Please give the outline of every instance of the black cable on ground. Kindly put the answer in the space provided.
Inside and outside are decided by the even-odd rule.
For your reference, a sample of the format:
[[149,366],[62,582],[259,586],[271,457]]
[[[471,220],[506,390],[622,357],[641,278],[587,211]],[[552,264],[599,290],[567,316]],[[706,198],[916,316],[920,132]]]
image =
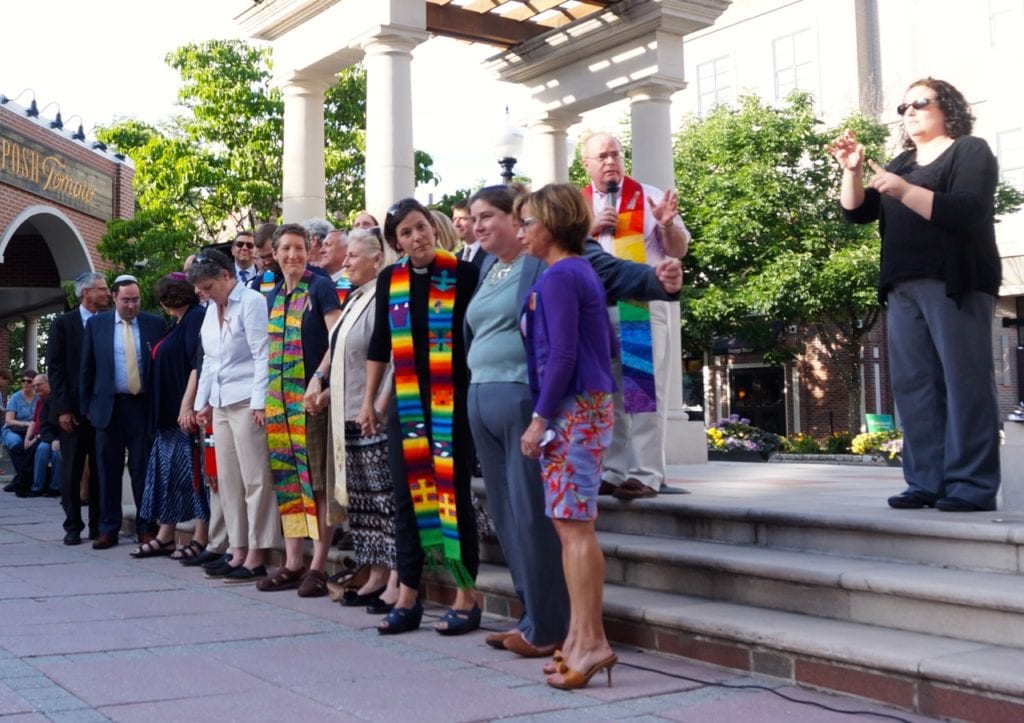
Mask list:
[[[663,676],[695,683],[708,687],[715,687],[738,690],[745,689],[767,691],[787,701],[813,707],[840,714],[869,716],[896,721],[903,723],[911,723],[908,719],[890,714],[864,710],[855,710],[836,708],[819,702],[799,699],[787,695],[771,687],[754,683],[744,684],[732,684],[703,680],[637,664],[619,661],[618,665],[634,669],[658,674]],[[505,632],[488,627],[481,626],[481,630],[489,632]]]

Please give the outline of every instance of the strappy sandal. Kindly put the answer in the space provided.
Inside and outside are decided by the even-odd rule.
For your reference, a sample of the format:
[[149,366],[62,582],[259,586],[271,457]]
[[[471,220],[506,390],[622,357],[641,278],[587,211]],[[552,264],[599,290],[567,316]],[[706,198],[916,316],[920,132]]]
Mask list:
[[179,546],[169,557],[174,560],[183,560],[195,558],[202,554],[205,550],[206,546],[199,543],[193,539],[187,545]]
[[424,610],[421,603],[418,599],[414,606],[410,608],[393,608],[377,627],[378,633],[382,635],[398,634],[415,630],[419,628]]
[[135,550],[130,552],[130,556],[137,559],[140,559],[152,557],[167,556],[171,554],[174,548],[174,543],[173,539],[165,542],[155,538],[154,539],[140,545]]
[[272,577],[266,578],[257,582],[257,590],[265,592],[269,592],[280,591],[297,588],[305,573],[305,569],[291,570],[282,565]]
[[471,610],[450,609],[441,617],[439,622],[446,623],[446,627],[442,628],[435,627],[435,631],[440,635],[449,636],[461,635],[480,628],[481,610],[479,606],[475,604]]
[[340,602],[344,597],[348,587],[356,582],[358,577],[365,573],[368,577],[369,571],[365,565],[358,565],[350,558],[345,558],[344,563],[346,567],[340,571],[328,577],[326,581],[326,586],[330,600],[333,602]]

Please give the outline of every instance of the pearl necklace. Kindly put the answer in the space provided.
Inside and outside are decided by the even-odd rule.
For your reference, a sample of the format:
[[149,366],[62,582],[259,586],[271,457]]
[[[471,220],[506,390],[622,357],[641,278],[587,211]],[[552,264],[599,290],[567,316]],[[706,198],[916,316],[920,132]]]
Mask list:
[[499,261],[495,263],[488,275],[488,281],[491,286],[496,286],[502,283],[510,274],[514,265],[522,255],[522,252],[511,261],[507,263]]

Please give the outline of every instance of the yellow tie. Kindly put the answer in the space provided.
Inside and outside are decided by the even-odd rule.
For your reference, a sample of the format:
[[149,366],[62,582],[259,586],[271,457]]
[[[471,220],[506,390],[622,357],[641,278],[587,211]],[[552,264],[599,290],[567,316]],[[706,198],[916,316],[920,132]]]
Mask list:
[[127,377],[127,387],[130,394],[138,394],[141,390],[141,384],[134,338],[129,321],[123,321],[124,343],[125,362]]

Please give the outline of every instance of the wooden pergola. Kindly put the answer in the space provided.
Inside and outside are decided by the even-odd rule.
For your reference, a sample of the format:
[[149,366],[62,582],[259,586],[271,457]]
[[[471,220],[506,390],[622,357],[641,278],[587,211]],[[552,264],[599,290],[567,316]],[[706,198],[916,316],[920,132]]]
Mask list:
[[467,41],[489,44],[506,49],[549,31],[598,12],[614,4],[619,0],[426,0],[426,30],[435,34]]

